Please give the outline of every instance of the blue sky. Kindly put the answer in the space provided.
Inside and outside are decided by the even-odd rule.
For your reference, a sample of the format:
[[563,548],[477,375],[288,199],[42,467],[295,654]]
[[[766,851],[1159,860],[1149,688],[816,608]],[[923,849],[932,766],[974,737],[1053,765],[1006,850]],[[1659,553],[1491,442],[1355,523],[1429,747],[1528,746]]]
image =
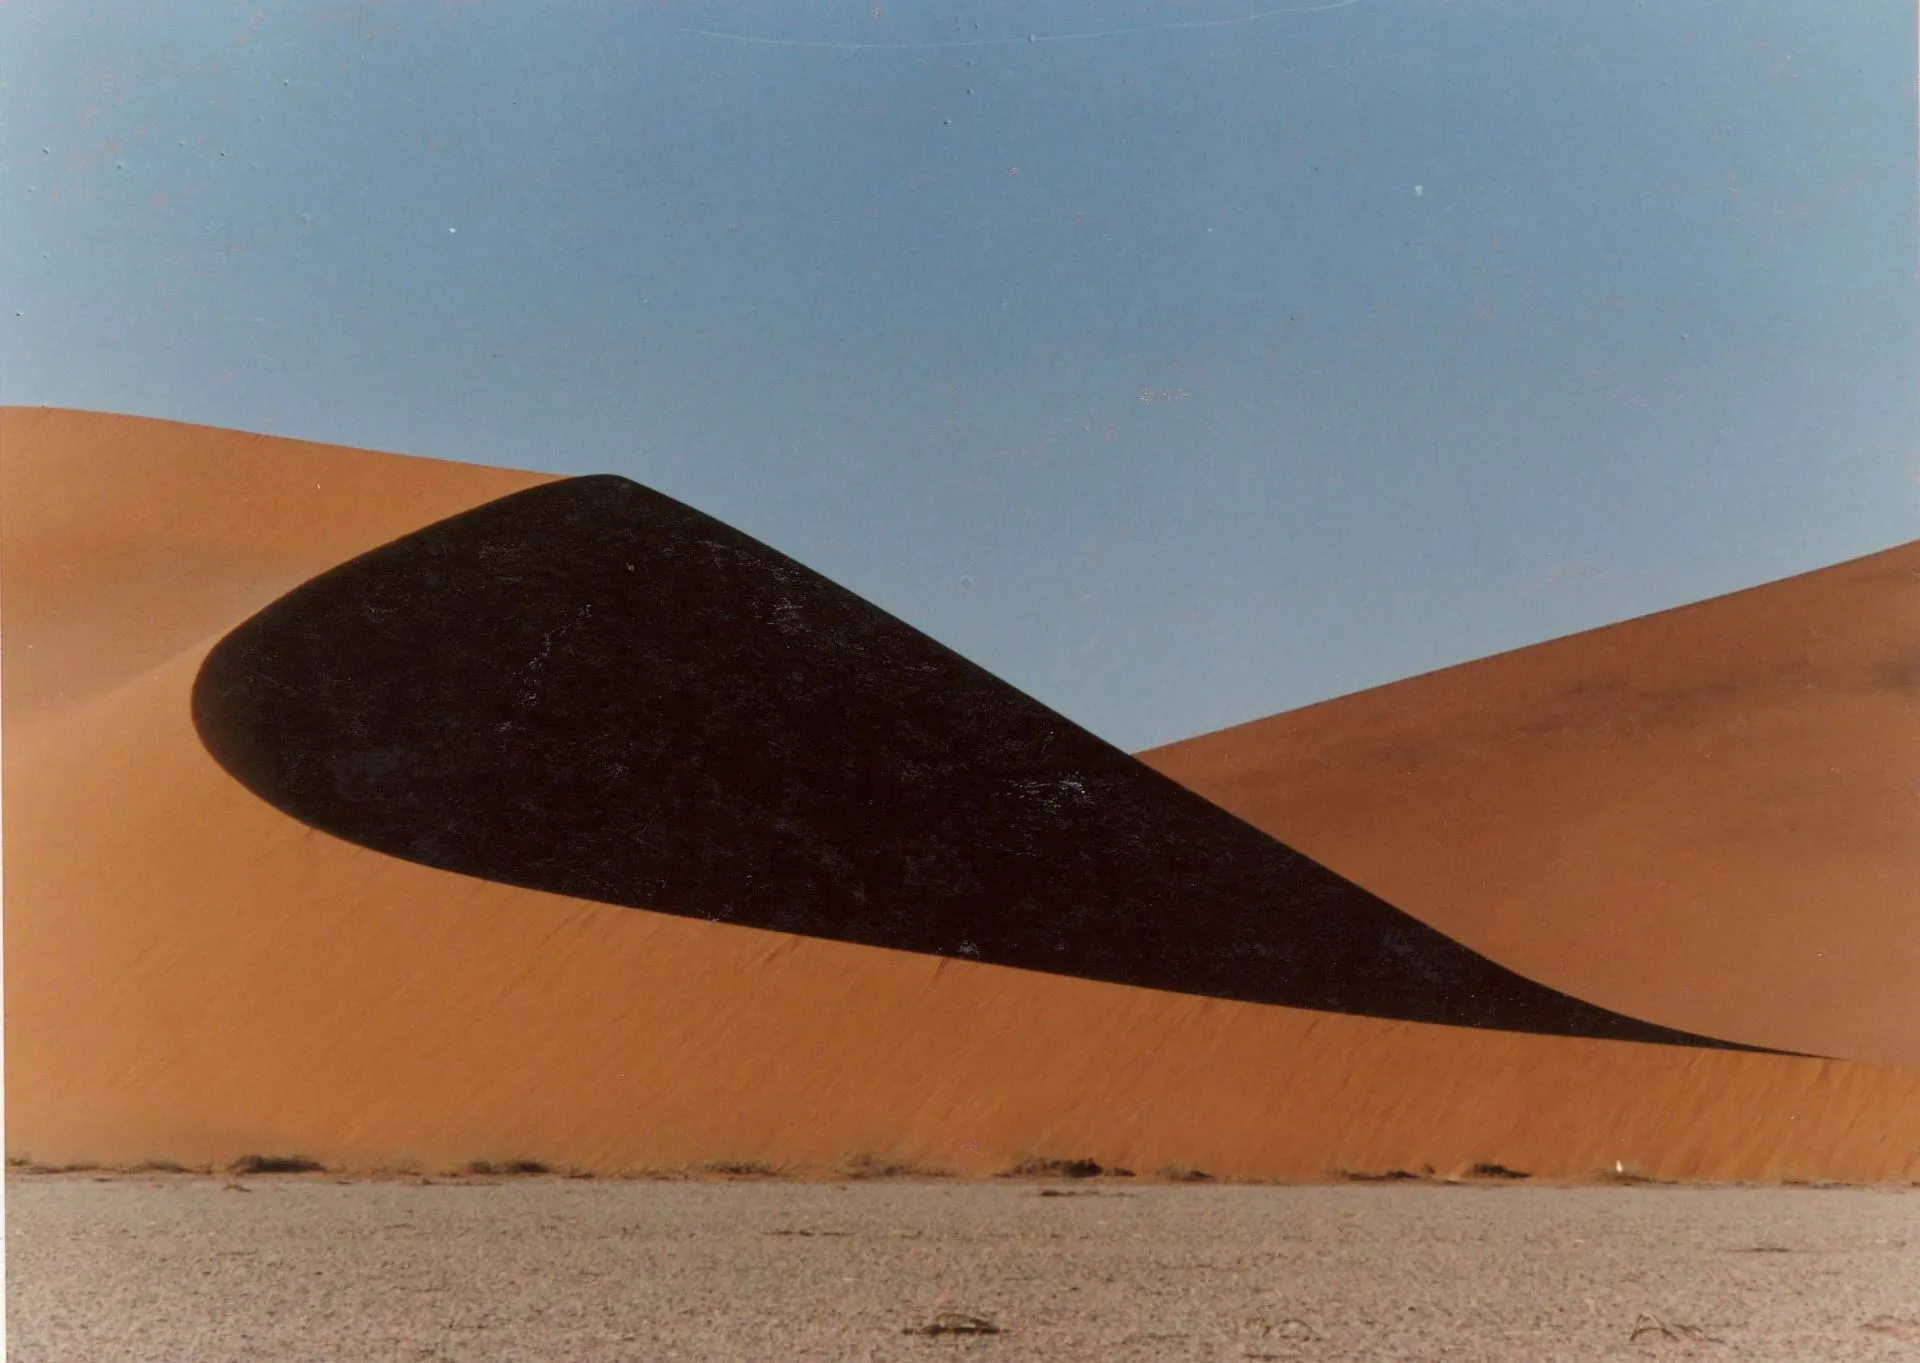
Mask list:
[[12,3],[0,8],[0,398],[159,416],[469,461],[632,476],[757,535],[889,609],[1120,745],[1137,749],[1444,665],[1819,566],[1920,536],[1914,12],[1895,4],[1367,0],[1296,14],[1218,0],[548,3]]

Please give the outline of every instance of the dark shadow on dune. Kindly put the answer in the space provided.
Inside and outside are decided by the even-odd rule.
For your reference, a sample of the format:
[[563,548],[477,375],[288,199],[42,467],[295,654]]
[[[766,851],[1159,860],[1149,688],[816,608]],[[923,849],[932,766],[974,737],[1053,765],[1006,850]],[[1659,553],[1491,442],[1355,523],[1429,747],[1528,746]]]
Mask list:
[[539,486],[434,525],[316,577],[240,626],[211,651],[193,689],[193,721],[211,754],[254,793],[297,819],[373,850],[447,870],[577,897],[749,926],[1206,996],[1443,1024],[1722,1048],[1730,1046],[1611,1013],[1525,979],[1476,954],[1172,782],[882,611],[747,536],[629,480],[605,475]]

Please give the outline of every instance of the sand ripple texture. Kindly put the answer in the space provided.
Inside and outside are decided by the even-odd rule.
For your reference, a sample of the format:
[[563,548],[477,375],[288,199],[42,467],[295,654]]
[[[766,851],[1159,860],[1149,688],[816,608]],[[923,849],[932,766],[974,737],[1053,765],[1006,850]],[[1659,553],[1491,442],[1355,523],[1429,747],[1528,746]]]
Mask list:
[[1920,1359],[1920,1191],[1860,1189],[1146,1186],[1006,1183],[724,1184],[539,1180],[335,1183],[324,1179],[250,1179],[235,1191],[216,1178],[12,1178],[7,1191],[8,1357],[18,1363],[68,1359],[219,1360],[937,1360],[1205,1360]]

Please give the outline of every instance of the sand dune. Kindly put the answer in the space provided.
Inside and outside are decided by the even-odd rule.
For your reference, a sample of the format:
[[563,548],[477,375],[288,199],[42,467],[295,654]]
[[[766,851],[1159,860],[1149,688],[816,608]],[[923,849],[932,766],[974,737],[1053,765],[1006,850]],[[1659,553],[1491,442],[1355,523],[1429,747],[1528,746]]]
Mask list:
[[1920,544],[1912,544],[1777,583],[1463,665],[1161,748],[1143,760],[1411,913],[1523,974],[1627,1013],[1693,1031],[1801,1052],[1920,1065]]
[[[1887,1065],[1479,1030],[1205,998],[622,908],[464,876],[369,851],[292,820],[246,790],[211,759],[189,721],[190,688],[209,647],[270,597],[379,542],[541,478],[121,418],[9,409],[0,420],[0,528],[4,533],[8,1154],[51,1161],[222,1160],[251,1151],[299,1151],[343,1167],[527,1157],[603,1170],[721,1158],[832,1162],[866,1151],[981,1173],[1028,1153],[1082,1155],[1139,1169],[1180,1162],[1225,1174],[1318,1178],[1334,1170],[1500,1163],[1542,1174],[1582,1175],[1620,1159],[1663,1177],[1920,1177],[1920,1072]],[[126,576],[167,561],[176,540],[197,566],[162,593]],[[1686,988],[1732,989],[1687,976],[1643,1015],[1684,1023]],[[1461,938],[1509,967],[1520,963],[1462,931]],[[1535,976],[1563,989],[1577,970]]]

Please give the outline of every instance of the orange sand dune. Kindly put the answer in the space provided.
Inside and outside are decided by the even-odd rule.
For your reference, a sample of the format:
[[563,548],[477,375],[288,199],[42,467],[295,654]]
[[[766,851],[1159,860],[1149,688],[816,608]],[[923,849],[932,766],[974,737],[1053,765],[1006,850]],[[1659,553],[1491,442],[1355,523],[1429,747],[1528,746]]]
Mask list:
[[1605,1006],[1682,1029],[1798,1052],[1920,1064],[1920,542],[1758,588],[1481,660],[1183,742],[1143,755],[1145,762],[1509,968]]
[[[1224,1174],[1316,1178],[1334,1170],[1500,1163],[1542,1174],[1580,1175],[1620,1160],[1666,1177],[1920,1178],[1920,1072],[1887,1065],[1477,1031],[1207,1000],[661,916],[483,882],[378,855],[299,825],[247,793],[209,759],[188,722],[188,689],[210,643],[274,593],[372,544],[538,478],[124,418],[8,409],[0,418],[0,588],[5,605],[6,1037],[9,1154],[52,1161],[223,1160],[249,1151],[299,1151],[345,1167],[523,1157],[602,1170],[720,1158],[827,1162],[874,1152],[967,1171],[997,1169],[1023,1153],[1085,1156],[1140,1169],[1176,1161]],[[162,592],[132,577],[170,564],[187,561]]]

